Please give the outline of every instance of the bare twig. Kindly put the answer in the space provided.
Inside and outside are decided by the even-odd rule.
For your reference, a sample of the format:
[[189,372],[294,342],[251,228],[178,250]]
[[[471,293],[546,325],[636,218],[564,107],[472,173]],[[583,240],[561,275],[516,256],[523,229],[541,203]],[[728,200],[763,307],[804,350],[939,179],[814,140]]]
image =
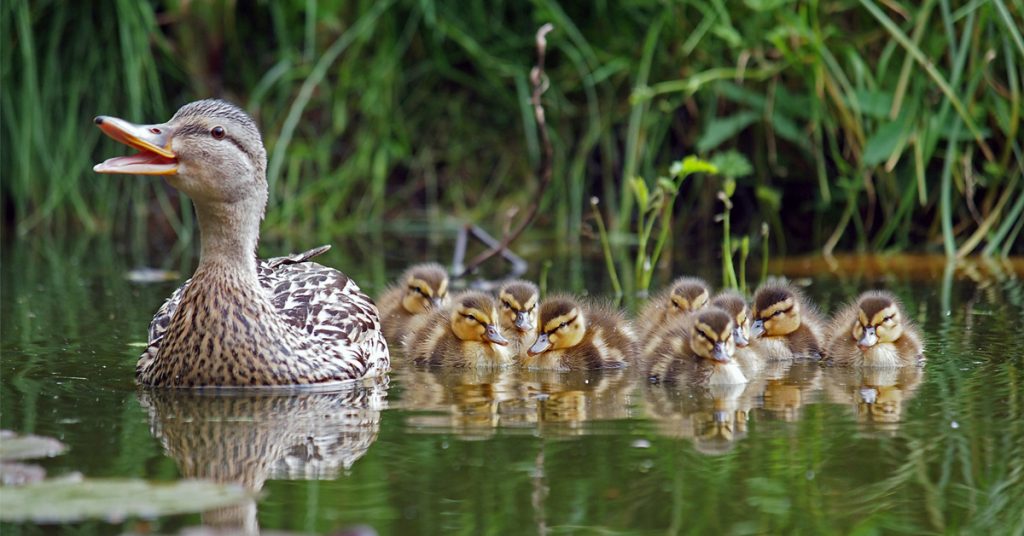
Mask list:
[[503,251],[524,232],[534,220],[539,210],[540,204],[551,182],[553,173],[552,168],[553,150],[548,132],[541,96],[549,88],[549,81],[544,72],[544,63],[547,44],[546,35],[555,28],[549,23],[540,27],[536,33],[537,63],[530,72],[530,80],[533,89],[531,99],[538,132],[542,145],[542,152],[538,166],[539,186],[533,202],[529,207],[526,213],[519,221],[518,225],[495,246],[472,259],[461,272],[459,276],[464,276],[491,258]]

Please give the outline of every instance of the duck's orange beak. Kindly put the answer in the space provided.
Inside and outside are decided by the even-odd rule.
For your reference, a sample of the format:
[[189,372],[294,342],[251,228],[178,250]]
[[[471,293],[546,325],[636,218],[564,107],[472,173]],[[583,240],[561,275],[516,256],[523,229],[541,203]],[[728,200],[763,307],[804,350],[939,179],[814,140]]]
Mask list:
[[178,161],[174,152],[170,147],[174,130],[166,124],[152,125],[137,125],[115,117],[97,116],[94,121],[101,130],[114,140],[139,150],[135,155],[111,158],[93,167],[96,173],[115,174],[164,175],[175,175],[178,170]]

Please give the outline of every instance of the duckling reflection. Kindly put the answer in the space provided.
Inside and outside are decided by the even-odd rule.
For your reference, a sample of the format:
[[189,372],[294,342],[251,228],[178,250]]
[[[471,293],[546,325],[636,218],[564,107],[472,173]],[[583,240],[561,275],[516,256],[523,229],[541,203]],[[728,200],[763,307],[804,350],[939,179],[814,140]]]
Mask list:
[[738,441],[746,437],[750,412],[755,406],[756,398],[750,384],[708,385],[702,388],[681,390],[667,389],[657,385],[647,386],[644,391],[647,411],[659,433],[668,437],[691,439],[696,450],[705,454],[715,455],[730,451]]
[[413,369],[394,372],[397,380],[404,388],[401,400],[396,405],[401,408],[417,412],[406,419],[406,425],[415,428],[443,433],[454,432],[460,439],[480,439],[492,436],[503,421],[503,405],[517,397],[515,374],[511,369]]
[[762,380],[751,385],[763,400],[762,409],[771,418],[791,422],[798,421],[801,417],[803,408],[814,401],[814,395],[821,390],[821,368],[817,363],[801,362],[774,363],[768,363],[762,374]]
[[894,368],[829,369],[825,381],[825,391],[829,401],[839,404],[847,404],[851,406],[857,421],[865,430],[893,433],[897,431],[901,422],[905,403],[912,399],[923,378],[923,370],[916,367]]
[[[333,479],[363,456],[376,439],[379,431],[381,411],[386,405],[387,378],[383,377],[339,392],[276,393],[232,392],[214,394],[180,390],[156,390],[140,392],[139,401],[149,414],[151,433],[159,439],[167,455],[175,460],[183,477],[209,479],[217,482],[238,484],[254,492],[261,491],[267,479]],[[249,534],[258,533],[256,500],[247,504],[205,512],[202,517],[204,525]]]
[[520,370],[518,374],[517,395],[505,414],[505,422],[511,426],[526,427],[536,427],[546,435],[579,435],[585,432],[588,424],[598,421],[625,419],[633,416],[632,392],[635,386],[633,375],[623,370],[581,371],[564,372]]

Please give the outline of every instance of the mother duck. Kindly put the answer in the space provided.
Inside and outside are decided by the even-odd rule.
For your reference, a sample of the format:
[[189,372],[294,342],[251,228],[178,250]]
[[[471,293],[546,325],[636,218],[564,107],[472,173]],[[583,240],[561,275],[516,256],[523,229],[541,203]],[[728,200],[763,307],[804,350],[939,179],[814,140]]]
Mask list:
[[163,304],[150,325],[148,347],[138,361],[136,375],[140,384],[163,387],[229,387],[319,384],[381,375],[389,370],[389,356],[375,304],[343,273],[308,260],[327,250],[328,246],[285,257],[262,260],[256,258],[259,228],[267,202],[266,151],[254,120],[236,106],[220,100],[203,100],[184,105],[166,124],[138,125],[113,117],[99,116],[94,121],[106,135],[139,151],[136,155],[111,158],[93,168],[98,173],[164,176],[168,183],[192,199],[197,214],[201,239],[200,261],[195,273]]

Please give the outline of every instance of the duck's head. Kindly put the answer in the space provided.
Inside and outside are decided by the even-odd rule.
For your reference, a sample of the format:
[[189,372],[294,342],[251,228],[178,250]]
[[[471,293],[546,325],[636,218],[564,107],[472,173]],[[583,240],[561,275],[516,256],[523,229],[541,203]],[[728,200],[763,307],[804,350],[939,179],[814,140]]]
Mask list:
[[540,332],[535,342],[528,350],[529,356],[535,356],[547,351],[570,348],[580,343],[586,331],[586,322],[582,308],[579,303],[572,299],[559,297],[547,300],[541,305],[539,314]]
[[903,321],[901,312],[896,300],[891,294],[875,291],[862,294],[858,301],[858,317],[852,328],[852,335],[858,346],[862,351],[866,351],[880,343],[891,343],[896,341],[903,335]]
[[706,282],[698,278],[688,277],[681,277],[673,282],[669,297],[669,311],[680,313],[689,313],[701,309],[707,305],[710,297],[710,289]]
[[734,329],[733,336],[737,347],[742,348],[749,345],[750,331],[750,310],[746,300],[739,294],[733,291],[727,291],[719,294],[711,301],[710,305],[724,310],[733,317],[734,325]]
[[435,263],[426,263],[413,266],[406,270],[401,277],[400,282],[405,285],[402,300],[402,306],[409,314],[419,314],[430,310],[446,307],[450,302],[448,291],[449,277],[443,266]]
[[715,307],[700,311],[694,319],[690,335],[690,348],[697,355],[704,359],[727,364],[732,358],[735,352],[736,344],[733,332],[735,326],[730,314],[721,309]]
[[95,172],[109,174],[161,175],[165,177],[168,183],[188,196],[199,206],[236,205],[241,203],[257,208],[261,218],[267,197],[266,169],[267,157],[259,130],[251,117],[238,107],[225,101],[209,99],[189,103],[179,109],[169,121],[159,124],[135,124],[116,117],[96,116],[95,123],[108,136],[137,150],[135,155],[111,158],[93,167]]
[[766,286],[759,289],[754,296],[752,337],[777,336],[783,336],[794,332],[800,327],[801,323],[800,299],[793,290],[784,286]]
[[456,336],[463,341],[486,342],[505,346],[510,342],[502,335],[498,326],[498,315],[494,300],[488,295],[477,292],[467,292],[459,295],[456,299],[451,312],[451,327]]
[[517,330],[522,333],[530,333],[536,331],[538,315],[537,307],[539,299],[539,290],[537,286],[527,281],[517,280],[504,284],[499,290],[498,294],[501,323],[502,327],[507,330]]

